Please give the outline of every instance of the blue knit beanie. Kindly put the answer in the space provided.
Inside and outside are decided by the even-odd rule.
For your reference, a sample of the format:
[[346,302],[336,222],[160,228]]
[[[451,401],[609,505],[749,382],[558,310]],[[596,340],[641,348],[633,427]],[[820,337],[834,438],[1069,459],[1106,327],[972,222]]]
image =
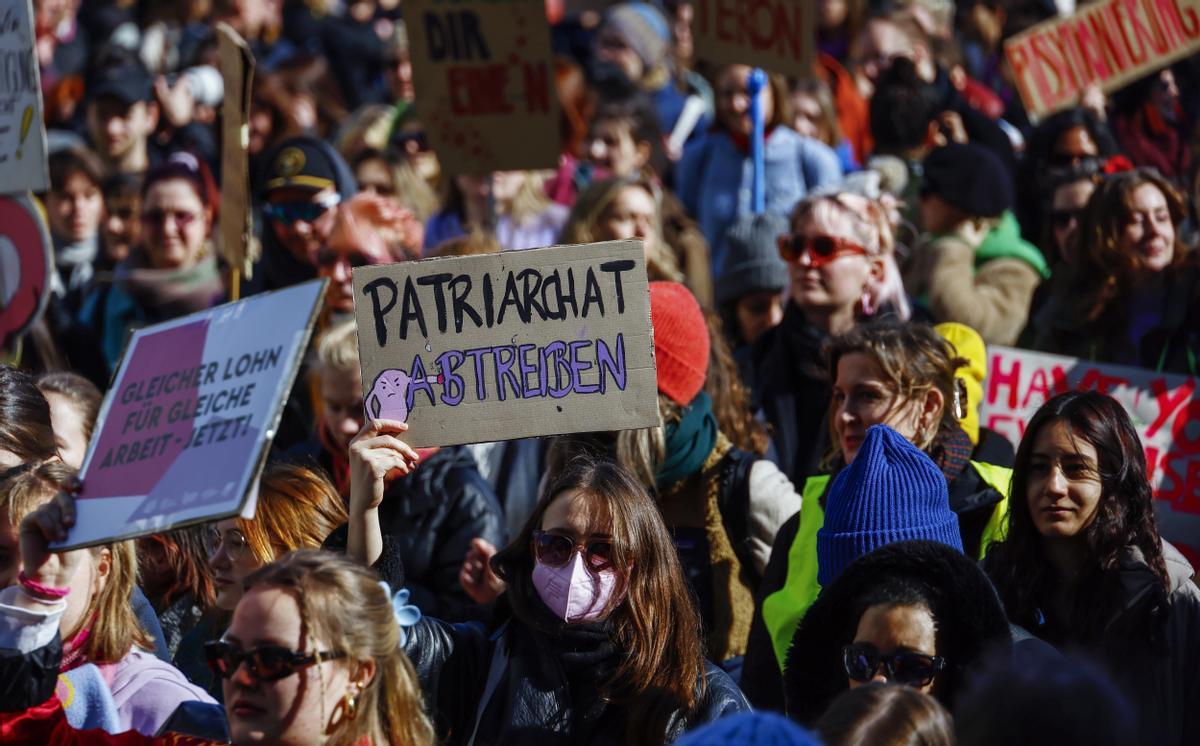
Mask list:
[[744,712],[721,718],[689,733],[675,741],[676,746],[726,746],[732,744],[743,746],[821,746],[821,741],[815,736],[783,716],[768,712]]
[[898,541],[922,539],[936,541],[963,551],[957,516],[950,508],[945,476],[929,457],[890,427],[876,424],[870,428],[853,462],[836,476],[827,495],[824,524],[817,534],[818,580],[822,587],[828,587],[852,561],[880,547]]

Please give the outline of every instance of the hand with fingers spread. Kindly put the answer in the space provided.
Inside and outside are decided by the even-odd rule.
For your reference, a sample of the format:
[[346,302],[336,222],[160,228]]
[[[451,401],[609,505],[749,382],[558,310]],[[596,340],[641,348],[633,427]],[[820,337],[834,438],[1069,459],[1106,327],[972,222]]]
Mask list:
[[482,538],[474,538],[464,560],[459,576],[460,584],[464,590],[477,604],[490,604],[506,590],[506,583],[493,572],[489,561],[498,551],[496,547]]
[[23,577],[31,582],[22,585],[27,591],[39,587],[62,589],[69,587],[76,573],[83,550],[56,553],[49,546],[51,542],[66,541],[70,529],[75,523],[76,516],[73,496],[65,492],[61,492],[55,497],[26,516],[21,523],[19,537]]
[[388,480],[411,473],[418,460],[416,452],[396,435],[409,429],[405,423],[393,420],[369,420],[349,445],[350,482],[348,554],[371,566],[382,552],[382,537],[378,516],[378,507],[382,502]]

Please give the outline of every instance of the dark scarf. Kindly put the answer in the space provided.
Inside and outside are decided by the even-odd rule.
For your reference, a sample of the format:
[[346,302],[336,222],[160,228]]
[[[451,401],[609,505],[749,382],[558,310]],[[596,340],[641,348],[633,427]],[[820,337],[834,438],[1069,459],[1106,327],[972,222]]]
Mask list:
[[682,412],[680,421],[667,424],[665,429],[666,441],[666,458],[655,476],[657,486],[660,491],[699,471],[711,452],[717,440],[717,424],[712,409],[712,402],[707,393],[701,391]]
[[114,284],[129,294],[158,320],[170,319],[210,308],[221,300],[224,289],[215,258],[210,255],[191,268],[176,270],[155,269],[144,266],[134,258],[118,266],[115,271]]

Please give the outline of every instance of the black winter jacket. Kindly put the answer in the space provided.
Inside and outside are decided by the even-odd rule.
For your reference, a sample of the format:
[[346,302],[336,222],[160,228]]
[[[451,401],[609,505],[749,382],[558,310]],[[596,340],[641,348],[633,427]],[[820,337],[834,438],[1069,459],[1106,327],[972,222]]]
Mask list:
[[884,546],[854,561],[831,585],[823,589],[798,626],[785,662],[784,687],[788,717],[809,726],[823,713],[834,698],[849,687],[842,661],[842,648],[853,641],[861,611],[855,609],[857,599],[888,576],[912,579],[925,588],[935,607],[932,611],[938,628],[938,654],[948,662],[935,696],[951,710],[968,676],[983,669],[983,661],[988,654],[1011,655],[1013,634],[998,596],[988,578],[975,562],[951,547],[928,541],[907,541]]
[[[448,746],[473,742],[478,746],[501,744],[548,746],[582,744],[624,744],[627,720],[586,692],[572,692],[553,637],[537,631],[513,618],[492,632],[479,623],[453,625],[425,617],[414,627],[408,628],[404,648],[415,667],[427,702],[434,714],[439,742]],[[663,741],[672,742],[685,731],[730,714],[750,710],[749,705],[729,676],[706,661],[705,691],[697,711],[686,717],[676,714]],[[593,715],[593,726],[586,736],[575,731],[575,710],[585,708]]]
[[411,602],[428,615],[454,621],[477,617],[476,606],[459,585],[458,575],[472,539],[479,537],[501,547],[507,542],[504,517],[492,489],[479,473],[474,459],[464,447],[442,448],[425,460],[413,473],[390,484],[379,510],[382,533],[397,544],[403,562],[405,582],[411,593]]
[[57,632],[49,644],[29,653],[23,653],[10,649],[0,649],[0,712],[13,713],[23,711],[41,704],[51,698],[55,693],[61,659],[61,640]]
[[802,485],[808,475],[818,473],[820,461],[828,447],[826,418],[830,397],[830,386],[821,349],[827,335],[809,324],[797,304],[789,303],[781,323],[766,333],[750,347],[738,352],[740,374],[751,393],[752,409],[768,422],[779,468],[796,486]]

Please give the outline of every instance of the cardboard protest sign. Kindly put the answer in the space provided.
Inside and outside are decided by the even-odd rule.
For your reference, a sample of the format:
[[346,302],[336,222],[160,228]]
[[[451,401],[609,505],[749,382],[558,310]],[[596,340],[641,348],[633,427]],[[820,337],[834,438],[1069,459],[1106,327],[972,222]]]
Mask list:
[[77,522],[62,548],[78,547],[133,537],[240,514],[251,517],[258,476],[306,347],[323,298],[325,281],[315,281],[228,304],[137,331],[132,336],[105,400],[80,474],[84,487],[76,503]]
[[637,428],[659,425],[656,375],[650,329],[648,285],[641,241],[628,240],[356,268],[353,276],[361,371],[367,417],[406,421],[410,427],[403,439],[415,446],[441,446],[575,432]]
[[54,269],[50,237],[41,213],[27,195],[0,196],[0,347],[7,347],[25,332],[43,313],[51,291],[51,280]]
[[44,192],[49,186],[46,158],[46,134],[44,129],[39,66],[35,51],[35,36],[33,28],[31,0],[0,0],[0,121],[0,195],[29,191]]
[[762,68],[770,72],[808,78],[812,73],[812,63],[816,41],[815,20],[815,3],[792,0],[697,0],[694,4],[693,31],[697,56],[716,64],[743,64]]
[[409,36],[415,89],[426,131],[446,173],[484,173],[489,171],[556,168],[559,156],[559,116],[549,32],[543,0],[405,0],[403,11]]
[[1069,390],[1097,390],[1115,397],[1128,411],[1145,447],[1148,473],[1155,488],[1158,522],[1162,535],[1188,554],[1194,563],[1200,560],[1200,398],[1196,394],[1200,379],[1179,375],[1158,373],[1140,368],[1095,363],[1073,358],[994,346],[989,348],[990,359],[980,422],[1018,444],[1031,417],[1048,398]]
[[222,181],[219,224],[221,253],[230,266],[249,276],[254,258],[249,251],[253,236],[250,214],[250,195],[248,153],[249,136],[248,121],[254,64],[254,57],[245,41],[226,23],[218,23],[216,27],[220,68],[224,84],[224,98],[222,106]]
[[1005,42],[1005,54],[1022,100],[1031,115],[1042,116],[1077,104],[1083,89],[1091,84],[1098,84],[1104,92],[1109,93],[1200,49],[1200,0],[1105,0],[1080,6],[1077,12],[1067,18],[1044,21]]

